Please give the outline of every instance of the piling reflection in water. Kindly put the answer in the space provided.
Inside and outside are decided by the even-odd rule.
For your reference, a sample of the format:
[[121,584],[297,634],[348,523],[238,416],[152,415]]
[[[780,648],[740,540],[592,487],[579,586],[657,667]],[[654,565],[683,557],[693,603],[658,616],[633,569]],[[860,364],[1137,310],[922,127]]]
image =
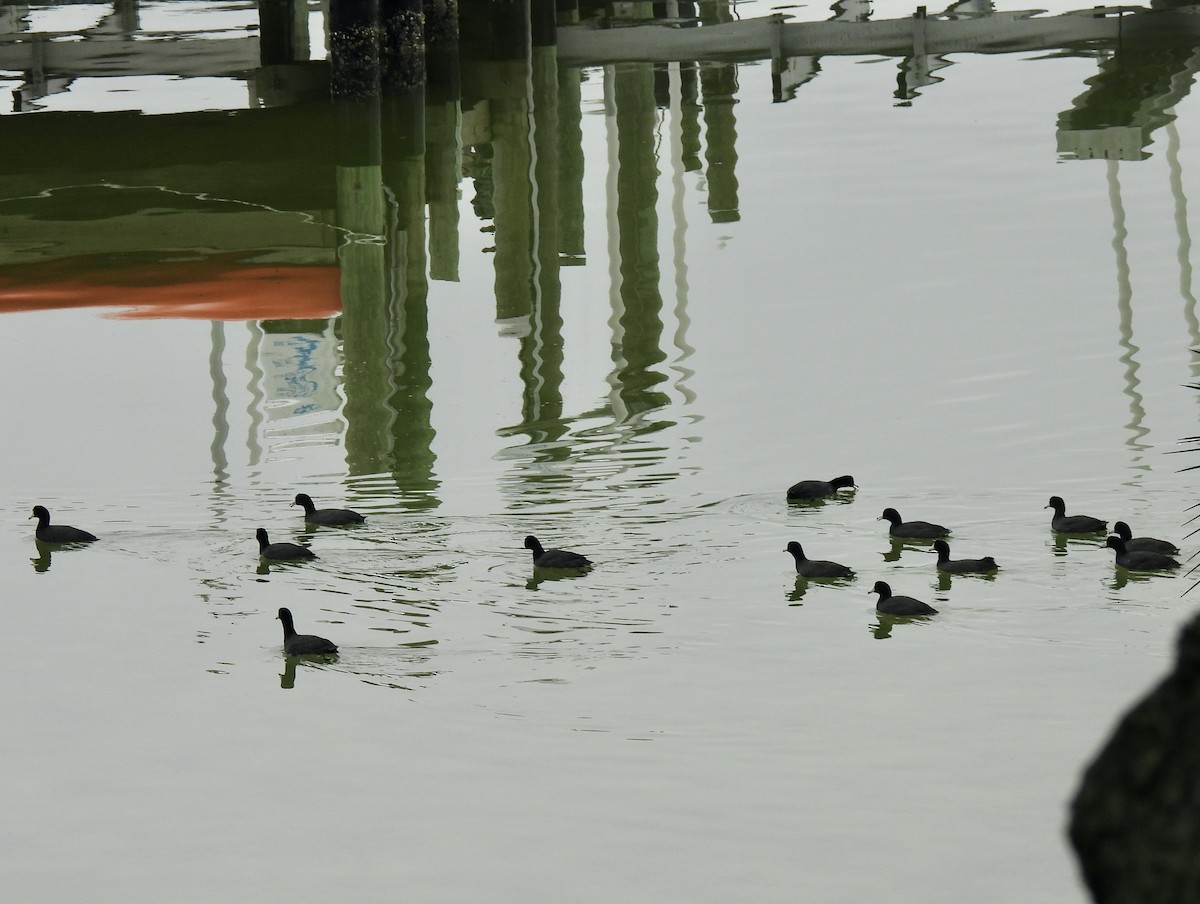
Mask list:
[[1139,376],[1138,346],[1134,341],[1133,285],[1129,268],[1128,235],[1120,175],[1121,162],[1147,159],[1153,134],[1166,125],[1168,138],[1166,152],[1172,171],[1171,189],[1176,207],[1176,221],[1180,250],[1180,290],[1193,345],[1199,336],[1191,287],[1190,240],[1174,124],[1174,105],[1187,96],[1200,62],[1194,34],[1165,34],[1144,24],[1153,20],[1133,19],[1109,58],[1100,60],[1099,73],[1087,79],[1088,89],[1075,99],[1071,108],[1061,113],[1058,124],[1058,152],[1071,159],[1102,159],[1106,161],[1106,180],[1112,215],[1114,261],[1123,382],[1130,412],[1127,441],[1135,465],[1148,469],[1141,461],[1151,446],[1144,422],[1146,414]]
[[347,242],[339,248],[343,309],[338,328],[343,344],[347,465],[352,476],[390,474],[403,504],[414,509],[436,506],[430,381],[424,217],[424,165],[423,94],[413,91],[394,91],[377,103],[373,100],[351,102],[342,108],[342,119],[352,124],[345,134],[353,138],[342,147],[346,164],[338,168],[341,223],[352,222],[355,233],[380,237]]

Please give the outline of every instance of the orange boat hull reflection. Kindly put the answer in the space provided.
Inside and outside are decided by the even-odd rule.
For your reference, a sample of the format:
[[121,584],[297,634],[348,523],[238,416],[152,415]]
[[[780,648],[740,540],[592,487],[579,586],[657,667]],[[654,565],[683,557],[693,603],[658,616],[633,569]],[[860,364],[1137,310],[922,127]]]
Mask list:
[[107,316],[129,319],[180,318],[220,320],[325,319],[340,313],[339,270],[335,265],[268,265],[249,260],[245,254],[237,253],[171,260],[124,255],[91,255],[0,268],[0,313],[26,312],[68,308],[93,307],[114,309]]

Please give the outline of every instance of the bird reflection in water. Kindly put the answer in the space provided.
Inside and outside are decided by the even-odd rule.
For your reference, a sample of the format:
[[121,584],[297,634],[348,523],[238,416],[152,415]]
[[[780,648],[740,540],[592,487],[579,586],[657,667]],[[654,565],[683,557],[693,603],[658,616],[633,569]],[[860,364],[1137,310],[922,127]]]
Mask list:
[[1055,532],[1052,548],[1054,556],[1066,556],[1071,547],[1103,548],[1105,544],[1103,536],[1074,535]]
[[790,605],[800,606],[803,605],[803,599],[810,585],[810,581],[803,576],[797,575],[795,579],[793,590],[786,595]]
[[319,668],[323,665],[332,663],[338,660],[338,654],[312,654],[298,656],[284,655],[284,670],[279,676],[281,689],[292,689],[295,684],[297,665],[304,664],[310,668]]
[[45,573],[50,569],[52,556],[51,545],[38,542],[36,546],[39,555],[30,559],[36,573]]
[[911,551],[919,551],[923,553],[928,551],[928,540],[889,536],[890,544],[889,549],[881,554],[884,562],[893,563],[899,561],[903,552],[907,549]]
[[575,579],[588,574],[588,569],[552,569],[534,568],[526,584],[526,589],[536,591],[543,582]]
[[871,624],[867,627],[875,639],[890,639],[893,626],[912,624],[916,625],[931,623],[931,619],[925,616],[896,616],[884,614],[878,614],[878,622]]

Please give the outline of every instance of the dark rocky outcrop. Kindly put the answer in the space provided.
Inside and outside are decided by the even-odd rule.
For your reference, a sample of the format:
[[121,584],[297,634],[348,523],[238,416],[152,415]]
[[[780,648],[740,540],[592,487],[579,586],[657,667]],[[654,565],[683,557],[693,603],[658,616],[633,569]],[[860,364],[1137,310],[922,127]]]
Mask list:
[[1071,808],[1069,836],[1077,854],[1083,878],[1096,904],[1181,904],[1200,901],[1200,618],[1198,614],[1183,628],[1178,645],[1178,657],[1174,670],[1121,720],[1106,745],[1086,771]]

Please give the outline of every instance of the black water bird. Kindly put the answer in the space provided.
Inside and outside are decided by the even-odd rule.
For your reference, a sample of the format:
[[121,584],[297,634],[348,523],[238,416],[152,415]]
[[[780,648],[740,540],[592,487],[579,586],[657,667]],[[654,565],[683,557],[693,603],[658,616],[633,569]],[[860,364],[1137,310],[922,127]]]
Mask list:
[[1118,536],[1109,536],[1106,541],[1107,546],[1115,550],[1115,561],[1118,566],[1131,571],[1148,571],[1165,570],[1180,567],[1180,563],[1170,556],[1150,551],[1129,551],[1123,539]]
[[535,567],[541,568],[564,569],[580,569],[589,567],[594,563],[585,556],[571,551],[559,549],[545,549],[535,536],[530,535],[525,538],[524,547],[532,551],[533,563]]
[[1125,521],[1116,521],[1113,528],[1114,533],[1124,541],[1126,549],[1131,552],[1136,551],[1143,551],[1154,552],[1166,555],[1173,555],[1179,552],[1179,548],[1174,544],[1164,540],[1148,537],[1132,537],[1131,527]]
[[303,507],[306,522],[322,525],[333,526],[361,523],[365,521],[365,516],[353,510],[332,508],[320,509],[316,508],[309,494],[301,493],[296,495],[293,505],[299,505]]
[[998,566],[993,557],[989,556],[977,559],[966,559],[950,560],[950,545],[944,540],[938,539],[933,544],[933,548],[937,553],[938,557],[936,566],[939,571],[951,573],[983,573],[997,570]]
[[92,542],[98,540],[96,536],[84,530],[65,525],[50,525],[50,514],[47,508],[41,505],[36,505],[32,510],[31,519],[36,518],[38,522],[35,531],[36,540],[46,543],[63,543]]
[[1046,507],[1055,510],[1051,522],[1052,528],[1056,531],[1064,533],[1096,533],[1106,531],[1107,521],[1084,515],[1065,516],[1065,502],[1060,496],[1051,496]]
[[883,581],[877,581],[870,592],[878,594],[879,599],[876,605],[877,611],[884,614],[899,616],[916,616],[937,614],[938,610],[919,600],[906,596],[893,596],[890,585]]
[[294,627],[292,612],[287,608],[280,608],[276,618],[282,622],[284,637],[284,652],[291,656],[322,654],[336,654],[338,650],[337,646],[328,639],[313,635],[305,635],[297,634]]
[[271,560],[284,561],[291,561],[312,559],[316,558],[316,554],[306,547],[296,544],[287,542],[275,543],[270,543],[266,529],[259,528],[255,533],[259,544],[261,557]]
[[890,522],[889,533],[892,537],[923,539],[930,539],[948,536],[951,530],[938,524],[922,521],[903,521],[897,510],[889,507],[875,520],[886,520]]
[[813,480],[802,480],[789,487],[787,494],[787,499],[815,499],[835,495],[839,489],[847,487],[856,487],[853,476],[843,475],[829,481]]
[[794,557],[797,574],[803,577],[816,578],[847,578],[855,576],[855,572],[847,566],[828,560],[814,560],[806,558],[801,544],[795,541],[790,541],[784,551],[789,552]]

